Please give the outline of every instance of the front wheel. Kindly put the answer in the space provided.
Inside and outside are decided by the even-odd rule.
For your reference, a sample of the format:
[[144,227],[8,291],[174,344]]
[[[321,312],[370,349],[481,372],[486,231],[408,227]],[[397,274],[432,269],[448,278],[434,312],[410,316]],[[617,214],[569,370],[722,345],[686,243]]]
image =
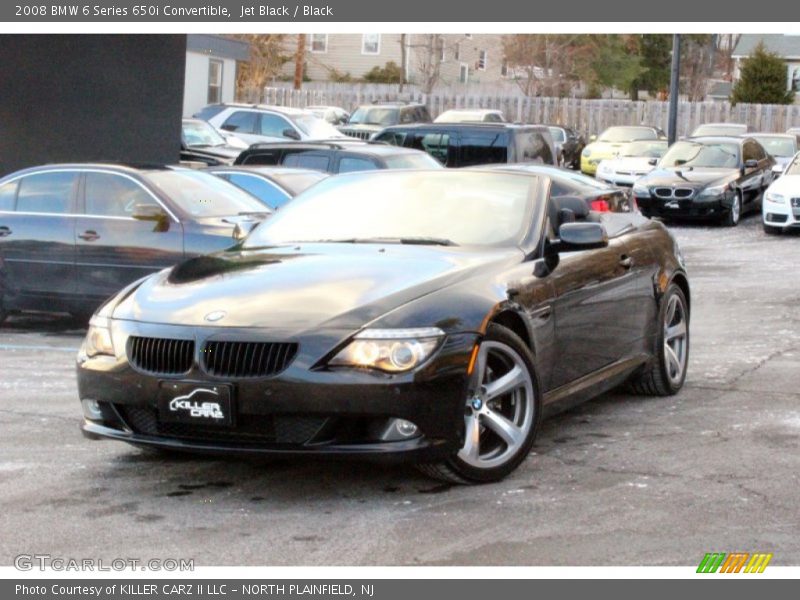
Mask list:
[[509,329],[490,323],[485,337],[480,345],[475,363],[474,381],[464,403],[464,439],[462,447],[448,459],[440,463],[418,465],[419,469],[429,476],[453,483],[469,484],[499,481],[512,472],[527,456],[533,444],[540,420],[540,392],[532,354],[523,341]]
[[742,197],[740,192],[736,192],[730,208],[723,221],[726,226],[733,227],[738,225],[741,216],[742,206]]
[[663,396],[675,395],[682,387],[686,376],[689,351],[689,308],[684,293],[678,285],[671,283],[662,299],[658,314],[658,331],[653,358],[643,371],[630,381],[630,388],[635,393],[646,395]]

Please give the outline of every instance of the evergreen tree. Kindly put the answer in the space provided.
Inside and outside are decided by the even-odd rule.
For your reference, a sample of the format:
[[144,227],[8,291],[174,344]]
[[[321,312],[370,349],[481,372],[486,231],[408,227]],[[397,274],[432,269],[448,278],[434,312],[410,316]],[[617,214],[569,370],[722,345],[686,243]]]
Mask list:
[[766,50],[763,43],[759,43],[752,54],[743,61],[740,77],[734,86],[732,92],[731,100],[732,104],[743,103],[776,104],[792,104],[794,97],[794,91],[787,91],[787,69],[785,64],[779,56]]

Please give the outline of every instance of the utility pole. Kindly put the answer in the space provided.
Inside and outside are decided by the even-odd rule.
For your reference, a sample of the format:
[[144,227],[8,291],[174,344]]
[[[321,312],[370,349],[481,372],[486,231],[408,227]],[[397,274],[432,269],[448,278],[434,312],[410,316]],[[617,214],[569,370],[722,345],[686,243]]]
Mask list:
[[297,46],[295,59],[294,88],[296,90],[300,90],[302,86],[305,54],[306,34],[297,34]]
[[673,41],[669,98],[668,135],[668,145],[673,144],[677,138],[677,119],[679,92],[680,70],[680,49],[681,43],[680,34],[673,34]]

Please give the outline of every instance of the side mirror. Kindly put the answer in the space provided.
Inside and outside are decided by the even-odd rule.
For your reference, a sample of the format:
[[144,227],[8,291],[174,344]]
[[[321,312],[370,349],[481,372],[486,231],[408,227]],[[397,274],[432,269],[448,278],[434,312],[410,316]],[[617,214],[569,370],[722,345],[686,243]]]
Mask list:
[[560,251],[580,250],[600,248],[604,247],[608,245],[608,236],[606,230],[600,223],[588,222],[575,222],[571,223],[564,223],[559,228],[559,242],[556,248]]
[[283,137],[297,141],[301,140],[300,134],[292,128],[286,128],[282,133]]
[[648,165],[652,166],[656,166],[658,162],[658,159],[656,158],[650,158],[648,161]]
[[135,204],[131,216],[137,220],[161,222],[167,218],[167,214],[161,206],[150,204]]
[[745,161],[744,165],[746,169],[753,169],[758,168],[759,164],[757,160],[750,159],[750,160]]

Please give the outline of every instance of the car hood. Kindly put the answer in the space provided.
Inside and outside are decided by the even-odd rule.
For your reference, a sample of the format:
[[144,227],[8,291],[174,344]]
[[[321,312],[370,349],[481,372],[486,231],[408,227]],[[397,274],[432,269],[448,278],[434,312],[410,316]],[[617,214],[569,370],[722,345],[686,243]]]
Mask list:
[[604,158],[611,158],[617,155],[622,148],[627,144],[625,143],[599,142],[594,142],[587,145],[584,150],[588,149],[590,153],[587,158],[593,159]]
[[653,165],[649,164],[650,157],[620,157],[613,159],[607,159],[602,162],[603,167],[616,171],[624,171],[647,172],[654,169]]
[[800,197],[800,175],[783,175],[771,184],[768,191],[772,193],[781,194],[790,197]]
[[638,181],[639,184],[650,186],[668,186],[672,185],[694,187],[702,187],[715,182],[725,182],[738,177],[739,169],[725,168],[677,168],[657,168]]
[[[321,329],[356,329],[415,299],[463,280],[492,263],[503,264],[521,260],[522,252],[515,248],[494,250],[388,244],[302,244],[264,249],[231,251],[195,258],[145,279],[139,287],[116,305],[112,318],[191,326],[208,326],[205,316],[223,310],[226,315],[214,326],[274,328],[297,333]],[[423,321],[408,326],[424,326]]]

